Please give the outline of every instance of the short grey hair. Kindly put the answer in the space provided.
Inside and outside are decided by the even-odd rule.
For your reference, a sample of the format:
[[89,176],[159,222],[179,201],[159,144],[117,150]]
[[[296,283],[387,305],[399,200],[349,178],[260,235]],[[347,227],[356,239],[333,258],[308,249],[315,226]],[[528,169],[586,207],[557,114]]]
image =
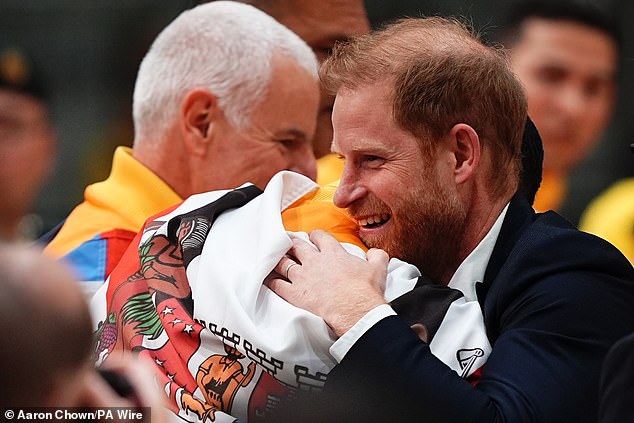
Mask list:
[[231,1],[216,1],[195,7],[182,13],[157,36],[141,64],[138,73],[133,96],[133,114],[135,129],[135,142],[141,139],[161,140],[179,112],[180,103],[187,92],[199,88],[208,90],[218,97],[219,104],[230,124],[241,130],[249,126],[252,112],[265,95],[271,75],[272,59],[278,55],[289,57],[317,79],[317,60],[311,49],[301,38],[268,15],[252,6]]

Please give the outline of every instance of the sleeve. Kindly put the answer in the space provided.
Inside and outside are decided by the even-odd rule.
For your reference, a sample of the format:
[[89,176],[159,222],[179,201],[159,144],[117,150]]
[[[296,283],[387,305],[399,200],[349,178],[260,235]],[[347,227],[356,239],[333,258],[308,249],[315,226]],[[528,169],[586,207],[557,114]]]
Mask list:
[[589,273],[577,273],[542,280],[523,292],[496,294],[499,299],[484,309],[488,331],[495,339],[492,352],[475,387],[453,372],[432,354],[428,344],[422,342],[400,317],[392,316],[382,319],[361,337],[331,374],[326,387],[329,398],[326,412],[346,421],[396,421],[400,419],[422,419],[426,422],[596,422],[598,378],[602,359],[611,344],[632,328],[631,306],[633,299],[631,285],[623,289],[615,284],[604,283]]

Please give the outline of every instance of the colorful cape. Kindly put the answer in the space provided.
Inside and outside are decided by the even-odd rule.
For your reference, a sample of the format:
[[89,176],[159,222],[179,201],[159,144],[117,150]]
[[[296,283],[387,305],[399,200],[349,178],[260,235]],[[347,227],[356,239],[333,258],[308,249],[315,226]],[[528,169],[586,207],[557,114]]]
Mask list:
[[[359,240],[350,235],[356,226],[320,195],[315,184],[304,176],[282,171],[272,179],[264,192],[250,185],[229,191],[216,191],[192,196],[174,209],[149,219],[105,284],[94,297],[91,305],[97,336],[95,359],[101,364],[114,351],[136,351],[151,358],[160,370],[158,382],[169,398],[170,409],[184,421],[261,421],[284,398],[291,398],[298,391],[320,390],[336,362],[329,350],[336,340],[322,319],[287,303],[262,284],[292,244],[291,237],[307,235],[288,231],[303,226],[309,231],[319,219],[323,229],[331,231],[349,252],[364,257],[365,252]],[[466,378],[482,366],[490,351],[477,301],[467,302],[459,291],[444,287],[421,286],[420,272],[413,266],[392,258],[389,265],[385,300],[394,302],[394,308],[412,323],[425,324],[432,352]]]

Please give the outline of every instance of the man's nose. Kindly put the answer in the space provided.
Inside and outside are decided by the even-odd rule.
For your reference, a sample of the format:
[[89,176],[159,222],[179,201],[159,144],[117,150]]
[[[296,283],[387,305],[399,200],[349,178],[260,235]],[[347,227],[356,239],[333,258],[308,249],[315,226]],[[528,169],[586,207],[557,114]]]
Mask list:
[[340,208],[347,208],[355,201],[366,195],[367,191],[361,183],[356,175],[345,167],[333,198],[333,201],[336,206]]
[[585,117],[588,110],[589,99],[583,94],[582,88],[575,86],[567,86],[565,89],[560,91],[557,97],[557,103],[561,113],[564,113],[567,118],[572,122],[576,122]]

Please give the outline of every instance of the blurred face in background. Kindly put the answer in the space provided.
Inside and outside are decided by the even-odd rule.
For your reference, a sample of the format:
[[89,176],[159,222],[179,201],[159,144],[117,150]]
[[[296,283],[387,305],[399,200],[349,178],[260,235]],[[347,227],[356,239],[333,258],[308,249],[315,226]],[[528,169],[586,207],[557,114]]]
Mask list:
[[[30,211],[40,190],[51,170],[56,147],[55,136],[49,121],[47,108],[42,102],[33,97],[10,90],[0,90],[0,196],[2,200],[0,204],[0,219],[6,222],[17,222],[23,216]],[[1,233],[0,238],[12,238],[9,233]],[[2,229],[6,232],[10,229]]]
[[[297,34],[313,49],[320,63],[326,59],[337,41],[343,41],[352,36],[369,33],[370,27],[363,0],[297,0],[273,2],[275,6],[262,8],[268,13]],[[330,152],[332,137],[331,113],[334,97],[322,90],[320,104],[317,127],[313,145],[315,156],[318,158]]]
[[526,89],[530,114],[543,140],[545,154],[544,165],[545,170],[566,175],[588,155],[599,140],[611,117],[615,101],[616,79],[618,64],[618,51],[614,40],[608,34],[577,22],[531,18],[522,25],[518,40],[511,49],[511,65]]

